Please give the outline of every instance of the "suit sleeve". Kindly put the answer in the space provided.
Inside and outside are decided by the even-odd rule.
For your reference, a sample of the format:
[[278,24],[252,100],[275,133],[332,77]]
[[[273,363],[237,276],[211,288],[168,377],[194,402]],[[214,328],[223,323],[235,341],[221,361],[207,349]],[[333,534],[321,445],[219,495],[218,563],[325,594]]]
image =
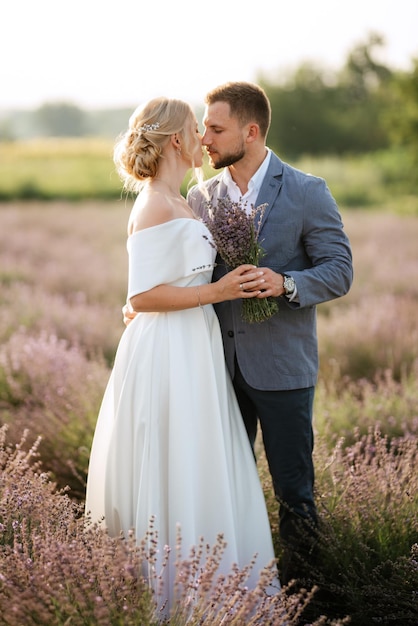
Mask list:
[[349,291],[353,278],[352,254],[349,240],[344,230],[341,216],[334,198],[323,179],[315,177],[308,177],[303,201],[304,207],[303,217],[304,221],[302,233],[304,247],[312,265],[310,268],[298,271],[290,271],[296,282],[298,291],[299,303],[301,307],[314,305],[343,296]]

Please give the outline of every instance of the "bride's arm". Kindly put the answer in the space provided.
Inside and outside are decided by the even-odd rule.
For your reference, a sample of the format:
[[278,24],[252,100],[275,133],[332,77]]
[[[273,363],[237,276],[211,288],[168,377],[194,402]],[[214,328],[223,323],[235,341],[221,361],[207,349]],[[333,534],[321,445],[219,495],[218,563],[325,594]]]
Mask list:
[[[168,285],[159,285],[145,292],[130,297],[130,305],[134,312],[163,312],[183,310],[209,304],[214,304],[222,301],[254,297],[259,294],[263,283],[263,271],[250,265],[243,265],[223,276],[218,282],[189,287],[180,287]],[[132,316],[127,305],[123,310],[125,323],[129,322]]]

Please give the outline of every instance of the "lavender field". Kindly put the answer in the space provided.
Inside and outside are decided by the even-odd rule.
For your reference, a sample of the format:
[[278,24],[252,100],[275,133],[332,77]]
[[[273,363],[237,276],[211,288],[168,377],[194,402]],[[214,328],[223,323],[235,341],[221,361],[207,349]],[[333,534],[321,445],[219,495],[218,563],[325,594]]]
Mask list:
[[[131,202],[123,200],[117,202],[0,204],[0,405],[0,519],[0,625],[65,624],[156,624],[149,593],[132,565],[138,556],[132,547],[85,528],[82,517],[85,482],[91,441],[100,402],[123,327],[121,310],[127,294],[126,227]],[[322,568],[310,577],[320,591],[313,593],[294,592],[256,610],[249,594],[237,593],[238,579],[223,590],[231,603],[221,624],[333,624],[417,626],[418,620],[418,252],[418,217],[352,209],[342,215],[353,248],[355,276],[353,286],[346,298],[319,306],[318,321],[321,366],[315,406],[317,497],[321,521]],[[277,511],[261,444],[258,464],[265,491],[278,558]],[[203,591],[189,624],[216,624]],[[186,624],[186,592],[169,624]]]

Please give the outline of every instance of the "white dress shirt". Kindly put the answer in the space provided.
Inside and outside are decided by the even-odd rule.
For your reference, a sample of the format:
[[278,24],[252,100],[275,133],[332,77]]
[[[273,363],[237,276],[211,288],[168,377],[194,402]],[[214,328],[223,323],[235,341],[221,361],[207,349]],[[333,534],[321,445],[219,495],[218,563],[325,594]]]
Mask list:
[[232,202],[241,202],[245,207],[247,212],[249,213],[255,205],[261,186],[270,162],[271,149],[267,148],[267,153],[265,158],[260,166],[248,183],[248,188],[244,195],[242,194],[240,189],[233,179],[228,168],[225,168],[222,175],[223,181],[228,190],[228,194]]

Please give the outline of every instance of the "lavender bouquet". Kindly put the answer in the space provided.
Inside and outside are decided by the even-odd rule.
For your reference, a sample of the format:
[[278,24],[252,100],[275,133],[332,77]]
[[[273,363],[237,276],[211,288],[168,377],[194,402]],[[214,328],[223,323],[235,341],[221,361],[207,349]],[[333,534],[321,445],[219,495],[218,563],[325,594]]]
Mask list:
[[[219,198],[216,207],[208,202],[207,213],[204,221],[212,236],[214,246],[229,268],[233,269],[243,264],[251,264],[258,266],[265,253],[259,241],[259,235],[262,218],[267,204],[260,205],[256,207],[252,206],[251,211],[247,212],[245,206],[237,202],[232,202],[228,196],[224,198]],[[257,322],[262,322],[278,312],[278,305],[274,298],[254,298],[242,299],[242,314],[243,320],[250,323]]]

